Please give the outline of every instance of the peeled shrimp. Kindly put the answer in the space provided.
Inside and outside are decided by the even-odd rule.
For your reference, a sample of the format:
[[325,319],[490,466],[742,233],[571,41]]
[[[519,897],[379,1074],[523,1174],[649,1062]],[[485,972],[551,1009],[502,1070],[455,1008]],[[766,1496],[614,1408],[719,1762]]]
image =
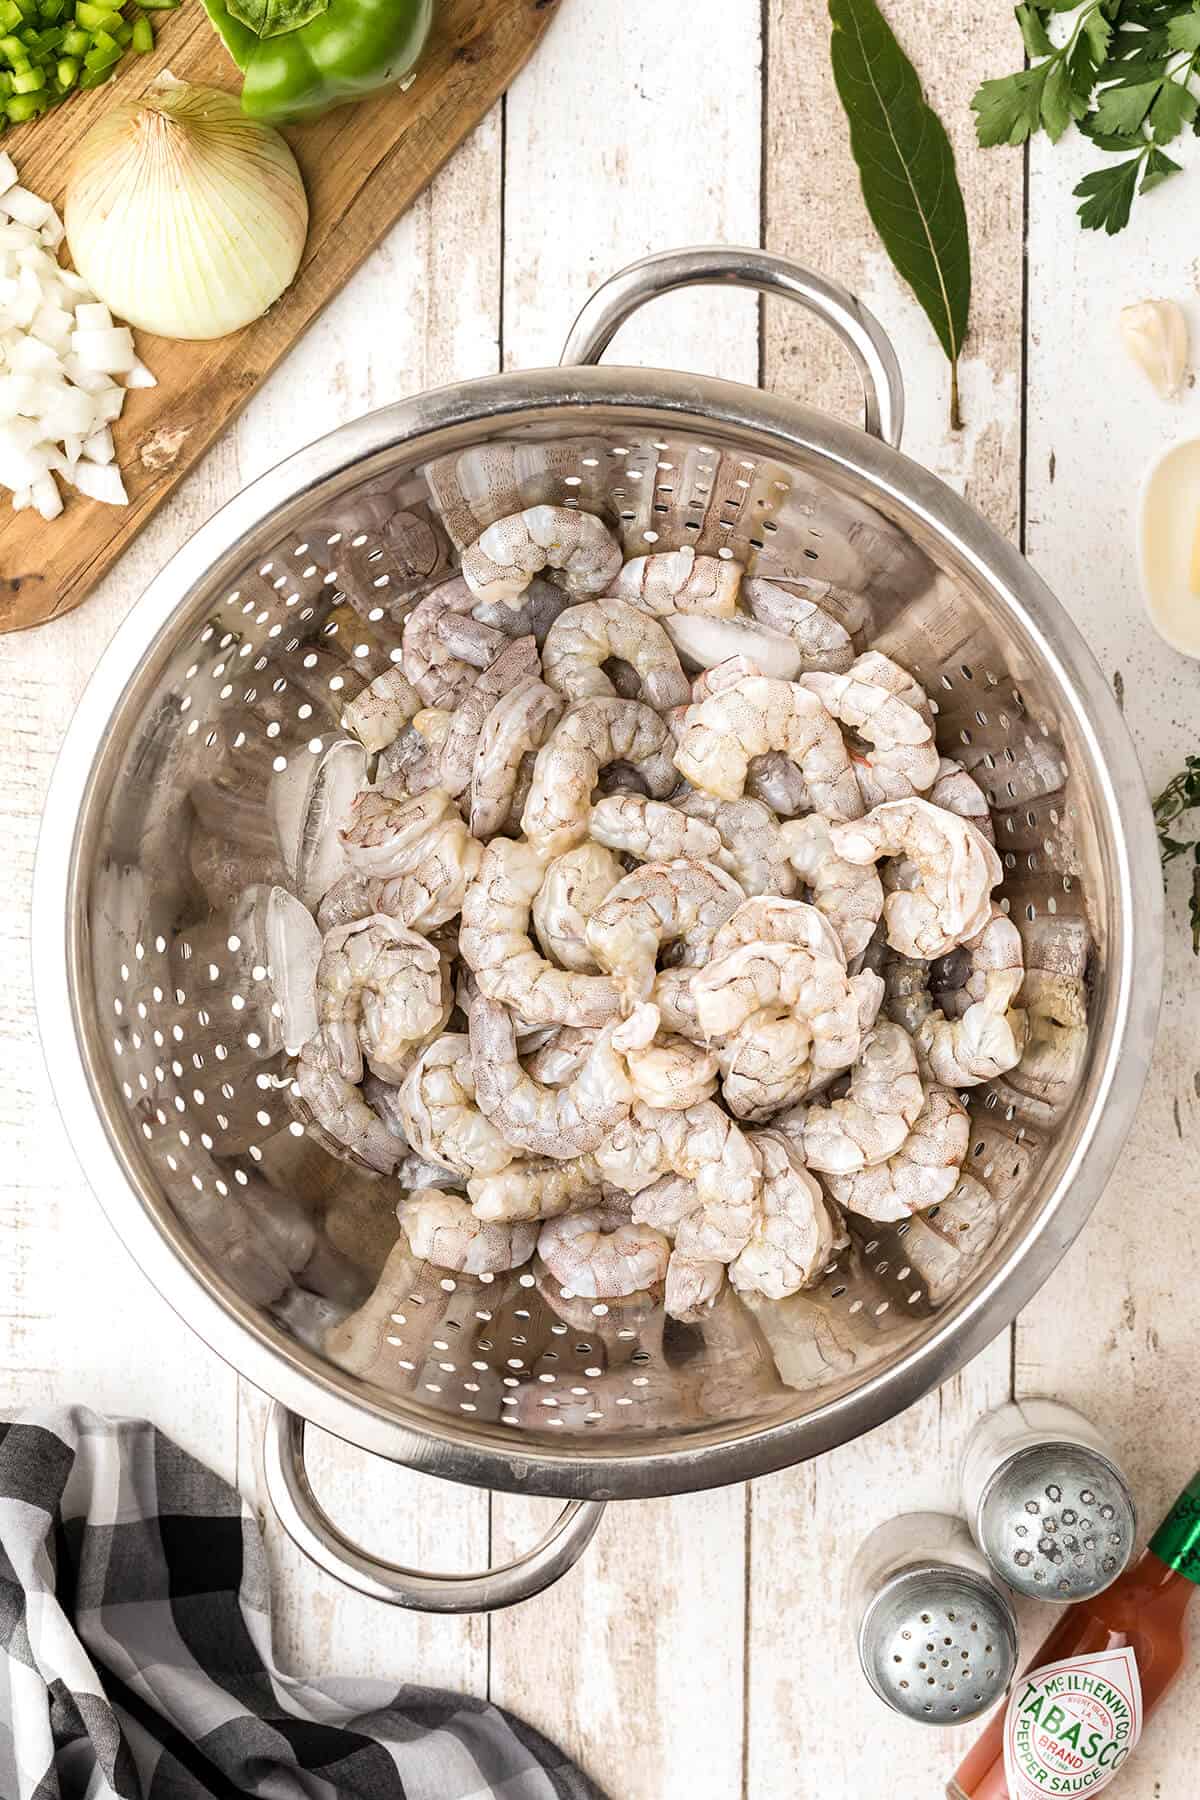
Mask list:
[[536,1246],[538,1234],[535,1224],[486,1222],[480,1219],[462,1197],[431,1188],[414,1192],[398,1209],[398,1217],[414,1254],[439,1268],[476,1275],[500,1273],[519,1267],[530,1259]]
[[[664,1110],[685,1110],[711,1097],[717,1087],[718,1063],[715,1053],[674,1034],[656,1035],[660,1017],[658,1008],[651,1005],[636,1010],[652,1016],[650,1034],[637,1042],[620,1042],[635,1097],[647,1105]],[[627,1032],[631,1019],[619,1028],[618,1039]]]
[[720,927],[713,938],[711,955],[714,960],[743,945],[758,943],[791,944],[807,951],[814,957],[827,957],[844,968],[846,959],[841,939],[825,915],[813,906],[801,901],[775,895],[760,895],[745,900]]
[[609,975],[594,975],[557,969],[539,954],[528,935],[530,907],[543,881],[544,863],[528,844],[497,837],[484,850],[478,874],[463,898],[460,954],[474,972],[481,993],[508,1006],[533,1024],[602,1025],[620,1014],[620,998],[616,984]]
[[495,1175],[471,1178],[466,1185],[475,1215],[486,1221],[538,1220],[556,1217],[581,1204],[591,1195],[599,1196],[605,1178],[592,1155],[571,1159],[530,1158],[517,1161]]
[[664,1310],[668,1316],[686,1323],[697,1323],[709,1310],[724,1286],[726,1270],[723,1263],[713,1260],[700,1261],[685,1256],[677,1249],[673,1249],[667,1267],[664,1301]]
[[961,763],[947,758],[939,760],[937,776],[926,797],[930,803],[950,811],[968,820],[978,828],[991,844],[995,845],[995,834],[988,801],[980,786]]
[[548,567],[554,571],[556,584],[572,594],[603,595],[621,570],[622,554],[618,542],[601,519],[578,509],[541,504],[494,522],[461,556],[461,574],[479,601],[516,603],[535,576]]
[[488,1120],[477,1104],[469,1039],[462,1033],[445,1034],[421,1052],[399,1088],[396,1108],[409,1144],[424,1158],[467,1177],[498,1174],[512,1163],[516,1153],[495,1125]]
[[812,1284],[822,1276],[836,1249],[848,1242],[839,1220],[814,1177],[808,1171],[799,1148],[779,1131],[766,1130],[753,1133],[753,1142],[762,1164],[763,1178],[750,1239],[729,1267],[729,1278],[736,1291],[759,1293],[771,1299],[780,1300]]
[[862,803],[841,732],[822,702],[802,684],[749,676],[690,709],[675,759],[678,769],[692,785],[730,801],[742,795],[751,757],[778,750],[786,752],[801,771],[816,806],[834,819],[853,819],[862,813]]
[[684,939],[691,957],[702,956],[717,929],[746,897],[736,882],[713,864],[680,858],[670,862],[648,863],[622,878],[593,915],[586,929],[587,945],[602,967],[617,977],[627,1005],[648,998],[654,983],[658,953],[665,944]]
[[1022,940],[1014,923],[995,905],[983,930],[963,945],[970,953],[970,973],[961,994],[966,1004],[959,1017],[949,1018],[934,1010],[922,1021],[916,1035],[917,1048],[935,1079],[959,1088],[995,1078],[1018,1065],[1029,1033],[1026,1013],[1013,1005],[1025,977]]
[[929,789],[936,777],[940,763],[927,697],[908,672],[879,652],[869,651],[858,657],[847,672],[840,674],[814,672],[801,678],[802,685],[818,696],[829,713],[872,745],[856,772],[866,803],[902,798]]
[[404,1145],[375,1114],[365,1100],[361,1089],[343,1075],[333,1044],[320,1032],[302,1048],[296,1067],[293,1092],[314,1136],[337,1155],[385,1174],[391,1174],[404,1153]]
[[926,959],[937,958],[983,929],[991,914],[990,890],[1002,879],[1003,870],[995,850],[972,823],[916,797],[882,804],[861,820],[832,826],[830,836],[836,856],[863,866],[888,855],[911,858],[918,886],[886,894],[883,910],[889,944],[904,955]]
[[923,1109],[900,1150],[888,1160],[850,1174],[826,1174],[823,1183],[838,1204],[860,1215],[881,1222],[898,1221],[945,1201],[954,1189],[969,1145],[969,1118],[963,1106],[950,1088],[934,1085],[928,1091]]
[[837,933],[848,960],[864,951],[874,932],[884,907],[883,887],[873,866],[848,862],[834,853],[828,820],[816,812],[780,826],[780,844],[794,871],[809,887],[814,905],[826,916]]
[[765,1121],[806,1096],[815,1080],[811,1060],[812,1034],[808,1021],[792,1012],[759,1010],[738,1030],[717,1045],[724,1102],[734,1116],[745,1121]]
[[628,1112],[634,1095],[621,1057],[612,1046],[612,1025],[601,1029],[580,1072],[562,1087],[546,1087],[534,1080],[519,1063],[513,1021],[504,1007],[480,994],[472,1005],[468,1019],[477,1104],[510,1145],[530,1153],[566,1159],[594,1150]]
[[594,972],[599,968],[586,943],[586,923],[626,871],[617,856],[599,844],[588,842],[577,845],[554,859],[546,869],[544,878],[532,904],[532,918],[537,937],[546,955],[563,968],[583,972]]
[[544,677],[549,686],[570,701],[616,693],[603,665],[613,657],[631,666],[638,678],[638,697],[658,710],[687,703],[691,691],[671,642],[660,625],[642,611],[612,598],[571,607],[561,613],[547,636],[543,654]]
[[424,699],[398,666],[393,665],[378,676],[344,709],[341,725],[353,733],[369,752],[378,752],[393,742],[421,709]]
[[887,1160],[900,1150],[924,1107],[925,1095],[918,1069],[917,1053],[907,1033],[895,1023],[883,1022],[869,1032],[851,1073],[848,1096],[825,1105],[812,1104],[805,1110],[802,1123],[803,1154],[810,1169],[844,1175]]
[[317,925],[323,934],[338,926],[363,918],[376,910],[372,897],[372,881],[355,870],[349,870],[335,881],[327,890],[316,912]]
[[469,615],[477,597],[459,574],[440,584],[422,599],[405,619],[402,638],[402,669],[426,706],[452,709],[476,681],[479,671],[474,664],[456,655],[440,634],[440,622],[448,615]]
[[379,789],[368,789],[357,797],[341,837],[348,860],[357,872],[379,878],[380,885],[370,890],[376,909],[408,925],[430,930],[454,917],[479,866],[482,853],[444,789],[434,788],[414,797],[396,798]]
[[509,641],[487,669],[477,675],[470,688],[460,697],[440,751],[439,776],[442,787],[453,796],[461,794],[470,784],[485,722],[497,703],[516,685],[539,672],[538,656],[532,637]]
[[660,1028],[664,1033],[680,1035],[694,1044],[706,1045],[707,1037],[697,1018],[692,987],[693,966],[671,966],[657,973],[650,993],[649,1002],[659,1014]]
[[447,818],[458,816],[451,797],[443,788],[431,788],[417,796],[399,797],[382,789],[367,788],[358,794],[339,836],[352,869],[362,875],[385,878],[411,871],[414,848]]
[[832,1029],[825,1022],[836,1020],[837,1042],[851,1045],[841,1067],[846,1067],[857,1052],[858,1011],[841,958],[818,955],[789,942],[753,942],[738,944],[696,971],[692,986],[700,1025],[715,1038],[735,1032],[758,1011],[782,1008],[796,1013],[814,1025],[819,1018],[823,1030]]
[[762,625],[790,636],[801,650],[806,670],[840,672],[849,668],[855,658],[849,635],[843,626],[810,600],[763,578],[749,578],[743,583],[742,597],[753,617]]
[[718,617],[733,617],[742,573],[741,565],[731,560],[698,554],[689,546],[676,551],[647,555],[624,563],[608,593],[655,617],[678,613],[699,612]]
[[598,1028],[563,1026],[549,1027],[545,1040],[527,1054],[522,1045],[522,1059],[525,1069],[537,1082],[547,1087],[561,1087],[576,1077],[587,1061],[598,1036]]
[[531,790],[521,820],[528,840],[547,861],[582,841],[588,836],[592,795],[601,770],[616,761],[633,763],[653,796],[662,798],[676,783],[671,758],[675,744],[666,724],[652,709],[636,701],[599,697],[571,705],[537,755]]
[[718,849],[705,855],[732,875],[747,894],[793,894],[798,883],[786,855],[780,825],[768,806],[748,796],[728,801],[696,789],[688,789],[672,797],[671,805],[691,818],[704,821],[718,834]]
[[631,1223],[626,1205],[607,1203],[544,1224],[537,1238],[537,1251],[551,1276],[571,1293],[596,1300],[631,1295],[664,1280],[671,1249],[667,1239],[652,1228]]
[[656,1109],[639,1102],[595,1153],[595,1160],[608,1184],[634,1195],[671,1172],[695,1181],[701,1202],[728,1200],[734,1205],[749,1205],[761,1176],[746,1134],[714,1102],[706,1101],[682,1111]]
[[428,940],[378,913],[336,928],[326,935],[317,974],[318,1013],[325,1040],[331,1049],[338,1072],[352,1084],[362,1080],[364,1053],[375,1073],[399,1081],[415,1044],[444,1027],[452,1006],[449,964]]
[[621,793],[603,797],[594,805],[589,828],[593,841],[615,851],[623,851],[645,862],[684,858],[713,861],[722,853],[722,839],[715,828],[667,803],[638,795]]
[[562,713],[562,699],[539,679],[529,675],[496,702],[480,730],[470,782],[469,821],[472,835],[484,841],[498,833],[509,823],[525,757],[540,747]]

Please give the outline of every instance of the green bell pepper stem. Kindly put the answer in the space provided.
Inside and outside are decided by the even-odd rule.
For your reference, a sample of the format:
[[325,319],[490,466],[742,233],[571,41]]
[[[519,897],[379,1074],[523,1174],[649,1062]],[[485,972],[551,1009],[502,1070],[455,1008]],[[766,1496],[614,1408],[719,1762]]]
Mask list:
[[275,36],[261,37],[231,11],[225,0],[203,0],[211,21],[243,75],[242,107],[248,115],[275,124],[315,117],[344,102],[359,99],[404,80],[413,70],[429,36],[435,0],[330,0],[323,10],[302,25]]

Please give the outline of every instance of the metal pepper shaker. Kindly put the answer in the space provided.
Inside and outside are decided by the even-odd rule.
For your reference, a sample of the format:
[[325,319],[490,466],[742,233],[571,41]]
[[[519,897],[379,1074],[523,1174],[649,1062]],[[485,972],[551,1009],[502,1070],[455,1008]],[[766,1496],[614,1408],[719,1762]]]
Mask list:
[[1018,1634],[1012,1609],[961,1519],[930,1512],[904,1515],[878,1528],[863,1544],[851,1572],[851,1605],[858,1627],[858,1653],[865,1676],[880,1699],[901,1714],[919,1722],[942,1725],[967,1722],[992,1706],[1006,1692],[1015,1670]]
[[1068,1604],[1093,1597],[1115,1581],[1129,1562],[1137,1531],[1134,1499],[1108,1443],[1093,1424],[1073,1408],[1052,1398],[1032,1398],[1004,1405],[980,1421],[967,1443],[962,1466],[963,1508],[975,1540],[998,1577],[1021,1595]]

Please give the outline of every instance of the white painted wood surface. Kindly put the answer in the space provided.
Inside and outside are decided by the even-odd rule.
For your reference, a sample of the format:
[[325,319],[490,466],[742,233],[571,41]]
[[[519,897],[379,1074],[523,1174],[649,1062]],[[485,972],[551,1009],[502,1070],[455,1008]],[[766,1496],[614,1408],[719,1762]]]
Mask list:
[[[651,249],[693,241],[765,241],[854,284],[894,333],[910,388],[906,447],[1017,536],[1077,619],[1123,699],[1150,780],[1157,786],[1195,741],[1199,676],[1152,635],[1137,604],[1130,526],[1134,475],[1157,445],[1200,421],[1196,394],[1158,405],[1114,345],[1118,305],[1154,292],[1195,299],[1187,192],[1168,187],[1117,245],[1076,231],[1070,192],[1083,157],[1069,144],[1029,159],[1028,295],[1022,257],[1025,177],[1021,155],[973,149],[967,103],[978,77],[1012,67],[1017,41],[1009,10],[970,0],[940,25],[933,63],[925,0],[889,0],[887,12],[917,60],[955,139],[976,249],[974,328],[964,368],[965,432],[945,430],[945,366],[919,310],[898,286],[865,218],[827,68],[825,9],[814,0],[567,0],[562,17],[519,82],[84,610],[29,637],[0,639],[0,716],[8,877],[0,894],[0,1408],[66,1399],[148,1416],[252,1494],[264,1403],[168,1312],[111,1236],[66,1147],[37,1048],[27,944],[29,889],[40,806],[58,742],[98,653],[148,577],[216,506],[284,454],[345,419],[417,389],[493,370],[552,362],[586,292],[620,264]],[[710,1494],[613,1509],[585,1562],[549,1595],[493,1621],[415,1620],[341,1593],[272,1533],[280,1653],[297,1668],[443,1682],[508,1703],[571,1748],[616,1800],[933,1799],[966,1739],[903,1725],[876,1703],[855,1671],[843,1582],[856,1543],[891,1511],[952,1501],[954,1463],[969,1423],[1011,1390],[1063,1392],[1112,1428],[1151,1519],[1200,1456],[1194,1313],[1200,1254],[1191,1218],[1200,1108],[1198,974],[1187,945],[1181,879],[1174,893],[1164,1025],[1150,1089],[1118,1176],[1080,1245],[1011,1332],[907,1417],[813,1466]],[[315,1483],[336,1517],[388,1553],[460,1568],[530,1539],[549,1507],[451,1489],[317,1440]],[[729,295],[689,294],[664,303],[627,328],[613,354],[768,383],[839,409],[858,406],[849,374],[817,333],[787,314]],[[1117,1792],[1134,1800],[1186,1794],[1200,1745],[1200,1675],[1190,1675],[1154,1723]]]

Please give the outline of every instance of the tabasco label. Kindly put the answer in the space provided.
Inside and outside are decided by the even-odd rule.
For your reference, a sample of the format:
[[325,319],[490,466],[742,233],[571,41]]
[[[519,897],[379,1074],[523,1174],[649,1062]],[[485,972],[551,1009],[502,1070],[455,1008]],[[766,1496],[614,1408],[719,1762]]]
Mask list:
[[1005,1770],[1010,1800],[1041,1800],[1047,1796],[1094,1795],[1108,1785],[1138,1741],[1142,1724],[1142,1697],[1136,1659],[1130,1647],[1067,1659],[1039,1668],[1020,1679],[1009,1702],[1004,1729]]

